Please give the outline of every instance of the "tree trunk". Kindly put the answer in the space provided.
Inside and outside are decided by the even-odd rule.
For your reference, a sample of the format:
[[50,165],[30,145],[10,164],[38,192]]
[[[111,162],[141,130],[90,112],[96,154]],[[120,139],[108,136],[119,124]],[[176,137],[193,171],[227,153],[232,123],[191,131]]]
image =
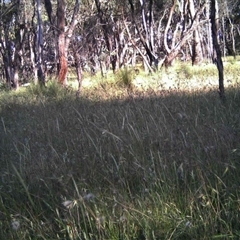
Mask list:
[[193,34],[193,38],[192,53],[192,65],[196,65],[200,64],[203,60],[203,56],[201,44],[200,39],[199,33],[198,29],[196,29]]
[[176,5],[176,1],[174,0],[173,0],[173,4],[170,10],[167,26],[165,29],[164,36],[164,46],[167,53],[167,55],[164,60],[163,65],[165,65],[165,67],[171,66],[174,60],[178,55],[178,54],[181,50],[181,49],[186,43],[193,35],[193,33],[197,31],[198,27],[204,23],[204,21],[199,22],[198,19],[201,14],[204,10],[204,5],[195,13],[193,18],[192,19],[191,23],[188,28],[185,29],[185,27],[185,23],[183,27],[184,31],[183,35],[183,30],[177,42],[176,41],[176,36],[178,32],[179,27],[181,24],[180,19],[179,21],[176,25],[176,27],[174,33],[171,32],[171,37],[172,41],[171,46],[170,48],[169,45],[168,41],[170,32],[169,32],[172,19],[175,9]]
[[67,30],[65,36],[65,52],[67,57],[68,49],[69,49],[69,45],[72,39],[74,30],[78,22],[77,18],[78,18],[79,9],[80,5],[80,0],[76,0],[75,3],[75,4],[72,17],[70,25]]
[[195,28],[193,25],[192,28],[187,32],[185,34],[180,40],[176,45],[175,43],[175,47],[171,49],[171,50],[166,57],[163,63],[164,66],[167,67],[172,66],[172,64],[174,60],[178,55],[181,49],[192,36],[192,34]]
[[[205,43],[207,51],[207,57],[208,59],[212,59],[213,53],[213,42],[211,28],[211,24],[209,21],[209,24],[206,24],[207,39]],[[212,17],[210,16],[211,10],[211,0],[208,0],[206,3],[206,19],[210,19]]]
[[216,58],[215,56],[214,61],[216,64],[218,69],[219,79],[219,94],[221,99],[224,100],[225,100],[224,86],[224,69],[222,60],[221,56],[221,52],[220,47],[218,43],[217,29],[216,24],[216,2],[215,0],[211,0],[211,6],[210,19],[211,23],[212,39],[213,47],[216,53]]
[[81,61],[79,53],[76,51],[74,51],[75,66],[77,74],[78,84],[78,88],[77,95],[78,97],[81,93],[82,89],[82,76]]
[[15,35],[15,50],[13,62],[13,68],[12,85],[13,89],[17,90],[19,87],[19,70],[21,63],[21,59],[20,52],[21,48],[20,43],[20,29],[17,29]]
[[170,38],[169,33],[172,19],[174,11],[175,11],[176,3],[176,1],[174,0],[173,3],[173,4],[170,10],[167,24],[166,25],[164,33],[164,46],[167,53],[168,54],[170,54],[171,50],[169,47],[168,41]]
[[[197,65],[201,63],[203,59],[202,48],[201,49],[200,35],[199,30],[197,27],[195,31],[194,29],[193,36],[192,53],[192,63],[193,65]],[[193,22],[194,18],[198,25],[199,20],[199,16],[196,17],[196,20],[195,18],[195,14],[196,14],[194,5],[194,1],[193,0],[189,0],[189,8],[192,22]]]
[[1,54],[2,54],[3,64],[5,75],[6,82],[10,90],[12,86],[12,84],[11,79],[13,74],[12,71],[12,59],[11,57],[12,53],[11,49],[11,45],[6,34],[5,35],[5,40],[3,43],[2,39],[0,42],[2,47],[3,46],[7,46],[5,47],[0,48]]
[[38,82],[37,68],[35,62],[36,64],[36,54],[37,56],[35,46],[36,44],[35,43],[36,35],[34,31],[34,33],[30,32],[29,31],[28,38],[28,42],[30,53],[30,59],[31,69],[33,73],[34,81],[35,84],[39,83]]
[[57,18],[58,38],[58,44],[59,64],[59,68],[58,79],[59,83],[60,83],[65,86],[67,85],[67,78],[68,66],[66,53],[65,48],[65,4],[65,0],[58,0],[57,13]]
[[41,19],[42,11],[41,4],[40,0],[37,0],[37,15],[38,23],[37,40],[37,50],[38,48],[37,55],[37,70],[38,82],[43,85],[45,85],[45,74],[43,70],[43,38],[42,21],[42,17]]

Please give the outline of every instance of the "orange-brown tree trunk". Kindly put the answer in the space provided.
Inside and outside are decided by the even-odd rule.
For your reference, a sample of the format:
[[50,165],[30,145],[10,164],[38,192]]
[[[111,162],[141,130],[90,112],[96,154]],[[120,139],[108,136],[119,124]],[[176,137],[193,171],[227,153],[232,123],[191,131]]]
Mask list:
[[57,15],[58,36],[58,45],[59,63],[59,67],[58,80],[63,86],[67,85],[67,77],[68,67],[66,50],[65,45],[66,45],[65,36],[65,0],[58,0]]
[[58,77],[59,84],[60,83],[65,86],[67,85],[67,79],[68,65],[66,57],[63,53],[61,56],[60,54],[60,61],[59,63],[60,67]]

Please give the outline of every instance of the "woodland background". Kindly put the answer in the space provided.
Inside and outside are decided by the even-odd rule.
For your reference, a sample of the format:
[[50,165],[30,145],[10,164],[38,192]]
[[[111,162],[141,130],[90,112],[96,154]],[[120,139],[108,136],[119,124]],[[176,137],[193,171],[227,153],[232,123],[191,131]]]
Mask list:
[[60,83],[67,85],[67,79],[68,67],[76,69],[77,77],[79,84],[79,91],[81,91],[82,71],[88,71],[94,74],[100,70],[103,77],[109,69],[115,71],[126,66],[130,67],[143,66],[145,70],[150,72],[158,70],[162,65],[167,67],[173,65],[176,58],[185,61],[190,61],[195,65],[207,60],[215,63],[217,58],[213,38],[211,19],[211,3],[214,8],[215,34],[223,56],[236,56],[240,48],[239,43],[239,38],[240,5],[239,1],[223,0],[214,1],[174,0],[170,1],[158,0],[141,0],[137,1],[129,0],[118,1],[84,0],[69,1],[63,0],[56,1],[52,0],[36,1],[24,0],[12,1],[8,0],[0,2],[0,41],[1,47],[0,64],[1,82],[6,83],[11,87],[16,89],[19,85],[31,81],[44,84],[47,76],[57,76]]

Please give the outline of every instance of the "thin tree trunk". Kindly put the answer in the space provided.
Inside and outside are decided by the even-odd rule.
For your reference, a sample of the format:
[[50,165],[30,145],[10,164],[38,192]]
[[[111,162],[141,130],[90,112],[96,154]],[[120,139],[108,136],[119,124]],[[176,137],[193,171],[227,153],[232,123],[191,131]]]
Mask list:
[[[12,47],[10,41],[9,42],[7,34],[4,34],[5,36],[4,43],[1,39],[1,46],[3,46],[0,50],[2,55],[4,68],[5,72],[5,74],[6,82],[10,90],[12,87],[12,79],[13,71],[11,65],[12,67],[12,56],[11,58],[12,52]],[[4,28],[4,33],[5,33],[5,29]]]
[[[200,29],[196,28],[193,33],[193,41],[192,52],[193,50],[192,59],[192,63],[193,65],[197,65],[201,63],[203,59],[202,48],[201,49],[200,35],[199,30]],[[194,20],[196,12],[195,11],[194,2],[193,0],[189,0],[189,8],[192,21]],[[198,25],[199,20],[199,16],[197,16],[195,21],[197,22]]]
[[35,63],[36,61],[36,57],[35,40],[35,33],[33,33],[29,32],[28,39],[29,48],[30,52],[30,60],[31,66],[33,73],[34,79],[34,83],[36,84],[38,83],[37,68]]
[[234,30],[234,26],[232,22],[230,17],[229,16],[229,21],[231,28],[230,29],[232,30],[230,30],[232,41],[232,50],[234,58],[235,60],[236,58],[236,52],[235,41]]
[[226,37],[225,30],[226,32],[225,25],[225,20],[223,16],[222,18],[222,34],[223,48],[223,56],[225,59],[226,55]]
[[[211,24],[211,22],[208,22],[210,23],[206,25],[207,39],[207,43],[206,43],[208,51],[207,50],[207,55],[208,59],[212,59],[213,53],[213,42],[211,30],[212,29]],[[206,19],[210,19],[211,18],[210,14],[211,10],[211,0],[207,0],[206,7]]]
[[224,100],[225,100],[224,86],[224,69],[222,60],[221,56],[221,52],[220,47],[218,43],[217,31],[216,22],[216,18],[215,20],[216,14],[216,2],[215,0],[211,0],[211,8],[210,17],[212,34],[212,38],[213,48],[215,49],[216,53],[216,58],[214,59],[216,63],[218,69],[219,79],[219,94],[221,99]]
[[167,24],[165,28],[164,35],[164,44],[165,50],[166,50],[168,54],[172,51],[171,50],[168,45],[168,36],[171,23],[173,14],[175,10],[176,4],[176,0],[173,0],[173,4],[170,10]]
[[74,30],[78,22],[77,18],[78,18],[79,9],[80,5],[80,0],[76,0],[75,3],[75,4],[72,17],[70,25],[65,35],[65,51],[67,56],[69,45],[72,39]]
[[42,9],[40,0],[37,0],[37,13],[38,23],[37,40],[37,47],[38,51],[37,58],[37,74],[39,83],[45,85],[45,74],[43,70],[43,36],[42,23],[42,19],[41,17],[42,13]]
[[21,63],[21,58],[20,54],[21,48],[21,41],[20,32],[21,30],[19,25],[17,31],[16,29],[15,38],[15,49],[13,63],[13,72],[12,85],[13,89],[17,90],[19,87],[19,70]]
[[81,93],[82,89],[82,76],[81,61],[79,53],[76,51],[78,50],[74,51],[75,66],[77,74],[78,84],[78,88],[77,95],[78,97]]
[[58,0],[57,12],[57,16],[58,36],[58,44],[59,64],[59,68],[58,79],[59,83],[60,83],[65,86],[67,85],[67,78],[68,66],[66,53],[65,48],[66,43],[65,42],[65,0]]

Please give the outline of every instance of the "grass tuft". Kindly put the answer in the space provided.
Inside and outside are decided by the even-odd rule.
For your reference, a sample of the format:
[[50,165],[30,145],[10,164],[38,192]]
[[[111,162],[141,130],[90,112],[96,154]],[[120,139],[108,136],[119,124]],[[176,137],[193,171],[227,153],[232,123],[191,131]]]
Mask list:
[[127,67],[124,68],[118,71],[117,76],[116,74],[117,81],[117,85],[120,87],[124,87],[128,89],[129,90],[131,90],[133,86],[133,81],[135,76],[135,72],[134,69],[131,69]]

